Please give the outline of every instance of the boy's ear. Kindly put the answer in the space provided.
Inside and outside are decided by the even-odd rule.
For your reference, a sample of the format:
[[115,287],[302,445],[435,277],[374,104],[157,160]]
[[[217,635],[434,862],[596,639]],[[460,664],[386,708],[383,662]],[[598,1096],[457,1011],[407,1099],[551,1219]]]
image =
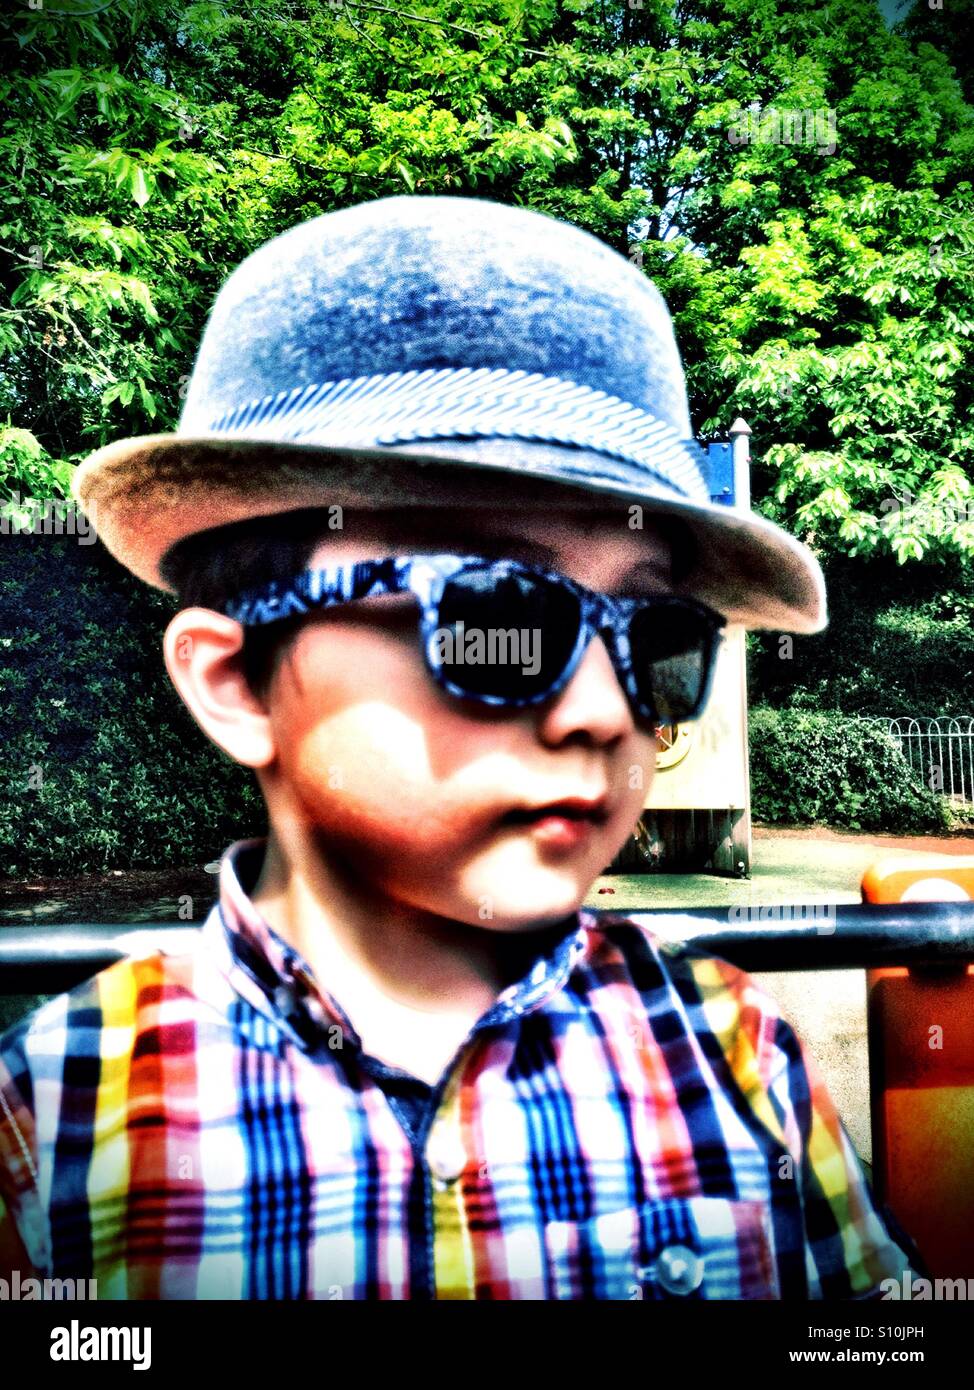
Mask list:
[[165,664],[173,684],[203,732],[238,763],[254,768],[266,766],[275,756],[276,748],[267,708],[252,691],[245,675],[242,659],[244,629],[237,621],[204,606],[181,609],[168,624],[163,643]]

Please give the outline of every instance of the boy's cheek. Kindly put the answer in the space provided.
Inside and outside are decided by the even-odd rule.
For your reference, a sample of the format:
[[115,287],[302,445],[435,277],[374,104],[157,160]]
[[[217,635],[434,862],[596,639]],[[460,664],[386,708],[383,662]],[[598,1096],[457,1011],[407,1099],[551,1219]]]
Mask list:
[[399,710],[415,719],[421,719],[442,704],[443,697],[424,666],[414,619],[408,630],[387,630],[391,615],[385,614],[385,625],[335,622],[330,625],[303,630],[292,648],[292,693],[308,718],[317,711],[334,712],[376,702],[389,711]]
[[454,846],[469,830],[464,806],[452,807],[432,778],[427,745],[420,730],[412,722],[383,707],[373,710],[364,705],[308,730],[281,758],[280,775],[289,792],[288,801],[296,801],[307,820],[348,847],[355,845],[387,855],[435,852],[440,847]]
[[615,767],[611,779],[610,797],[617,807],[610,824],[613,833],[619,834],[620,845],[633,830],[645,807],[655,774],[657,743],[654,737],[639,735],[629,756]]

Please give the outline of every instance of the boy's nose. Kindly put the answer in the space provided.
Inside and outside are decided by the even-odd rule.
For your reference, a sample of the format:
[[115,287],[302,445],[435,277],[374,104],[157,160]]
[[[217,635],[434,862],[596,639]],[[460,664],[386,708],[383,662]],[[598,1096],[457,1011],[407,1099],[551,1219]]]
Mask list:
[[596,635],[590,641],[575,672],[560,693],[545,704],[542,720],[545,736],[558,742],[576,732],[585,731],[598,742],[608,742],[632,731],[634,720],[628,697],[613,666],[606,643],[600,635]]

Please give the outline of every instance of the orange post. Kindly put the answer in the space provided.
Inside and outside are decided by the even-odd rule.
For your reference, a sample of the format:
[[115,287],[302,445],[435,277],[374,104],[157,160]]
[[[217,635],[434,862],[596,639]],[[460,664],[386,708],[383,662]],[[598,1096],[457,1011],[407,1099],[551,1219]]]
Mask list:
[[[917,1245],[934,1278],[974,1277],[974,966],[962,964],[921,968],[886,968],[867,971],[869,1047],[874,1176],[875,1189]],[[974,857],[932,855],[917,859],[886,859],[871,866],[862,880],[863,901],[879,903],[974,900]]]

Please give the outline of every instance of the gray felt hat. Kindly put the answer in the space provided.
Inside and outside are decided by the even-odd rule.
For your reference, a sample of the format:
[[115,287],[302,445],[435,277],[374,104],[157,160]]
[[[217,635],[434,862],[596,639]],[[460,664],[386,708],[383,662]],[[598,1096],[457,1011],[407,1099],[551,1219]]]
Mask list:
[[305,507],[530,506],[588,509],[616,501],[683,518],[697,539],[697,564],[679,587],[747,626],[814,633],[826,625],[824,583],[812,552],[780,528],[749,512],[710,503],[703,455],[692,438],[683,372],[667,307],[654,285],[631,263],[590,234],[543,214],[480,198],[397,195],[307,220],[257,249],[226,280],[209,316],[177,432],[118,441],[88,456],[73,476],[72,491],[110,552],[147,583],[167,589],[158,565],[169,547],[188,535],[239,520]]

